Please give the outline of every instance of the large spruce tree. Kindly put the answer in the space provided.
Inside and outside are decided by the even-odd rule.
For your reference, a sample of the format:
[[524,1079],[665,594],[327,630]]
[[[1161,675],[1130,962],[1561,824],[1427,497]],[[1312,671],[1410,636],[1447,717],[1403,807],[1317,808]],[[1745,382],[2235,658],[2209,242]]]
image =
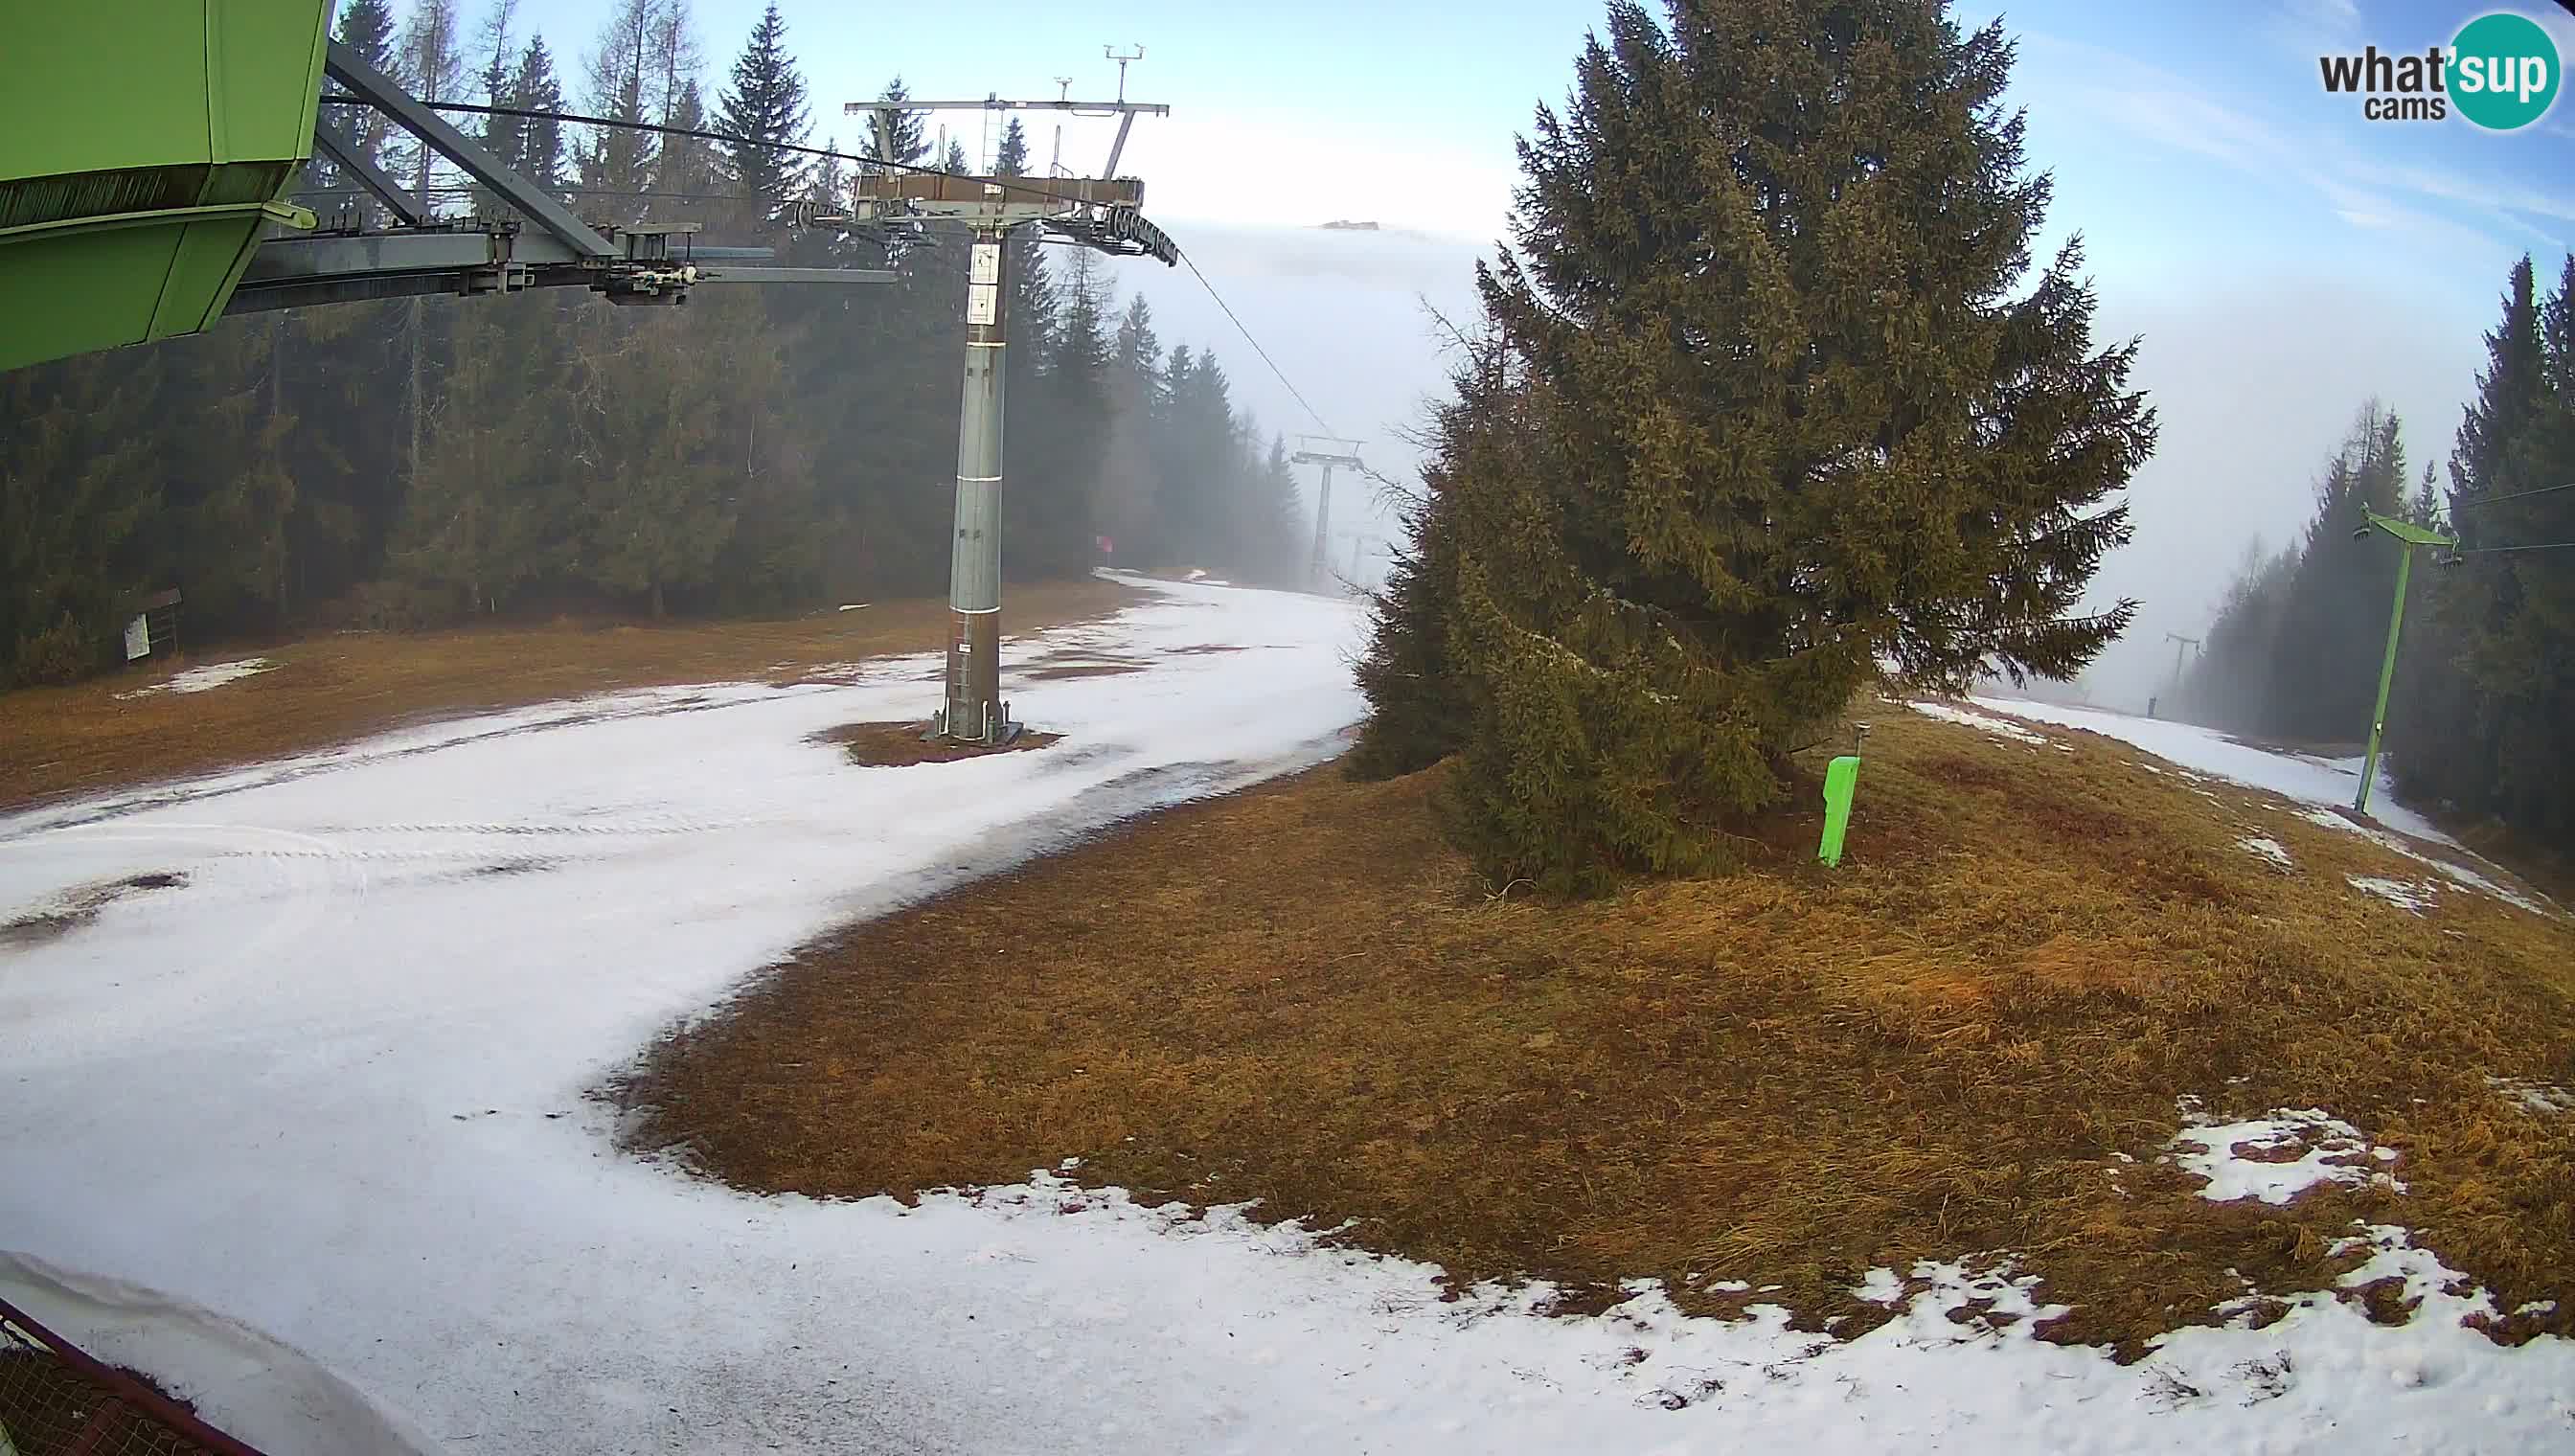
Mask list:
[[1475,442],[1448,430],[1432,473],[1458,554],[1443,606],[1465,743],[1452,820],[1486,874],[1564,888],[1597,886],[1624,869],[1698,869],[1721,863],[1722,824],[1779,796],[1789,751],[1815,740],[1881,664],[1917,684],[1962,685],[1981,669],[2054,676],[2076,672],[2126,626],[2130,603],[2087,617],[2076,609],[2101,556],[2128,535],[2125,507],[2112,499],[2153,446],[2154,415],[2126,385],[2134,344],[2095,350],[2076,243],[2033,272],[2030,248],[2051,190],[2022,160],[2023,119],[2000,103],[2013,53],[1997,24],[1963,35],[1940,4],[1915,0],[1674,0],[1667,26],[1621,2],[1583,52],[1566,111],[1539,110],[1513,220],[1518,252],[1478,271],[1486,318],[1511,358],[1509,387],[1529,419],[1525,449],[1468,466]]
[[[562,192],[565,146],[561,122],[545,118],[530,118],[518,134],[517,166],[531,183],[550,192]],[[520,58],[512,78],[509,106],[522,110],[561,113],[564,99],[551,54],[541,34],[532,38]]]
[[777,5],[769,5],[732,68],[730,83],[720,95],[715,129],[738,140],[723,146],[722,172],[737,192],[759,198],[773,217],[800,197],[805,181],[803,160],[776,144],[804,144],[810,128],[806,86],[786,45],[786,27]]

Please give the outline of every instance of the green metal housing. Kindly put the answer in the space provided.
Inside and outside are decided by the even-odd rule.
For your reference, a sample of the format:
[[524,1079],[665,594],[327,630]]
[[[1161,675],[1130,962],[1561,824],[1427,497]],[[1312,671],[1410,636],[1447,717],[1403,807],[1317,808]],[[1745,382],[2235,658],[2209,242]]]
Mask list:
[[283,202],[311,151],[330,0],[158,0],[154,3],[18,6],[0,43],[0,371],[81,352],[194,333],[219,319],[262,233],[273,223],[310,228],[312,215]]

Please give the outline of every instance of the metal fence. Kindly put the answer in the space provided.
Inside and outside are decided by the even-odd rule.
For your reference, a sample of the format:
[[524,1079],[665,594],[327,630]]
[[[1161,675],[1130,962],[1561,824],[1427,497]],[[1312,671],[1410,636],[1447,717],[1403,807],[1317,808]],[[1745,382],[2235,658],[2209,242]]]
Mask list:
[[204,1425],[184,1406],[125,1371],[103,1364],[67,1343],[5,1301],[0,1301],[0,1456],[259,1456],[253,1449]]

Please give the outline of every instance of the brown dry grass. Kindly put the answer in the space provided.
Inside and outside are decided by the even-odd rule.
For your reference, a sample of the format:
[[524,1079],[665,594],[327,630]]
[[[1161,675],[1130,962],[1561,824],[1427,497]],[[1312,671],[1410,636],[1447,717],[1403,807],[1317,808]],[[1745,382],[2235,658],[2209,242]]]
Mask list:
[[[1643,884],[1613,899],[1566,904],[1495,897],[1438,838],[1430,809],[1441,771],[1358,785],[1327,770],[1153,818],[1004,878],[837,934],[656,1052],[625,1094],[643,1112],[638,1146],[677,1149],[735,1185],[839,1197],[1013,1181],[1079,1156],[1081,1178],[1199,1204],[1259,1199],[1258,1216],[1339,1225],[1356,1245],[1439,1262],[1456,1282],[1544,1275],[1596,1293],[1621,1277],[1661,1276],[1689,1309],[1729,1313],[1741,1303],[1694,1286],[1736,1277],[1847,1335],[1884,1316],[1847,1293],[1867,1268],[2010,1250],[2072,1311],[2050,1335],[2138,1349],[2243,1292],[2324,1288],[2353,1262],[2324,1252],[2357,1219],[2401,1223],[2513,1307],[2560,1301],[2507,1333],[2575,1332],[2575,1121],[2507,1104],[2487,1075],[2575,1082],[2575,927],[2446,886],[2421,918],[2349,888],[2345,874],[2426,875],[2367,839],[2314,825],[2265,792],[2150,773],[2123,743],[2063,730],[2070,754],[1878,708],[1843,868],[1810,864],[1818,811],[1806,801],[1763,824],[1754,867],[1730,878]],[[2161,1161],[2186,1094],[2227,1115],[2321,1105],[2397,1151],[2409,1193],[2327,1187],[2281,1209],[2209,1204],[2192,1177]],[[2277,871],[2234,844],[2254,832],[2287,845],[2296,868]]]
[[976,745],[929,737],[930,725],[927,721],[849,724],[813,734],[816,739],[842,745],[852,761],[864,766],[907,766],[1043,748],[1060,740],[1062,734],[1024,731],[1008,743],[997,746]]
[[[945,645],[949,612],[943,602],[923,600],[880,603],[860,611],[783,621],[649,626],[625,623],[400,634],[340,634],[272,647],[195,653],[197,663],[263,655],[281,667],[211,692],[116,699],[188,665],[185,659],[68,688],[26,690],[0,695],[0,808],[139,780],[186,774],[326,746],[404,723],[614,690],[725,680],[790,680],[814,669],[878,655],[939,650]],[[1137,600],[1135,589],[1097,580],[1012,588],[1006,610],[1011,630],[1026,631],[1107,614]]]

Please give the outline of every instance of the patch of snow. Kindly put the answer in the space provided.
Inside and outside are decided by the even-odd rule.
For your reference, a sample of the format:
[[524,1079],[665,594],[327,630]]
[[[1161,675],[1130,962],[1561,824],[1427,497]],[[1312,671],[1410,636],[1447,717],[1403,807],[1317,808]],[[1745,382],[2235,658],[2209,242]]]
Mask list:
[[2543,904],[2529,896],[2516,891],[2466,866],[2447,860],[2408,851],[2409,855],[2428,864],[2440,873],[2457,883],[2476,890],[2530,913],[2545,914],[2550,913]]
[[2239,847],[2264,859],[2283,869],[2293,868],[2293,862],[2286,848],[2268,837],[2256,836],[2246,836],[2235,841]]
[[2575,1112],[2575,1092],[2561,1086],[2522,1079],[2487,1076],[2487,1084],[2510,1101],[2530,1111],[2545,1114]]
[[[2324,759],[2256,748],[2199,726],[2084,709],[1979,697],[1970,700],[1980,707],[2030,721],[2084,729],[2120,739],[2168,761],[2313,804],[2347,804],[2353,796],[2358,764],[2347,771]],[[2397,803],[2383,765],[2378,786],[2373,789],[2371,816],[2402,832],[2446,844],[2454,843],[2427,819]]]
[[[2398,834],[2355,822],[2347,813],[2327,808],[2312,808],[2301,811],[2298,817],[2322,826],[2360,835],[2393,852],[2423,864],[2464,887],[2471,888],[2528,912],[2545,915],[2551,913],[2550,907],[2530,895],[2503,884],[2474,869],[2447,858],[2425,853]],[[2465,848],[2445,840],[2464,854]]]
[[[50,1263],[148,1284],[172,1312],[61,1313],[62,1333],[174,1375],[217,1423],[269,1434],[280,1385],[213,1378],[175,1354],[188,1309],[263,1330],[448,1449],[995,1452],[1637,1451],[1767,1449],[2142,1453],[2333,1444],[2338,1456],[2451,1446],[2540,1451],[2565,1440],[2575,1345],[2547,1339],[2507,1352],[2467,1329],[2425,1254],[2425,1318],[2383,1329],[2328,1294],[2303,1295],[2268,1329],[2179,1329],[2135,1366],[2036,1338],[2042,1307],[2022,1272],[1927,1263],[1869,1281],[1916,1289],[1884,1325],[1848,1343],[1791,1328],[1786,1310],[1756,1303],[1742,1320],[1691,1319],[1645,1283],[1598,1316],[1547,1317],[1545,1287],[1452,1289],[1432,1266],[1362,1254],[1294,1225],[1259,1227],[1239,1209],[1152,1206],[1040,1172],[1011,1187],[835,1202],[744,1196],[614,1151],[615,1114],[584,1096],[670,1025],[699,1014],[811,936],[1153,807],[1306,764],[1336,747],[1362,709],[1346,666],[1366,631],[1363,607],[1304,595],[1162,586],[1117,619],[1009,644],[1015,664],[1076,643],[1125,649],[1152,666],[1121,678],[1033,683],[1013,696],[1020,715],[1067,737],[1048,751],[860,772],[816,729],[924,714],[935,653],[879,664],[859,683],[743,684],[612,695],[405,730],[336,750],[0,817],[0,913],[78,884],[165,867],[188,881],[44,943],[0,951],[0,1239]],[[366,1448],[355,1427],[261,1441],[276,1456]],[[1177,655],[1210,640],[1264,645],[1234,654]],[[2389,1395],[2392,1367],[2427,1375]]]
[[2346,876],[2347,881],[2353,888],[2382,899],[2411,913],[2420,914],[2434,902],[2435,887],[2428,881],[2409,881],[2373,876]]
[[1852,1289],[1853,1296],[1863,1301],[1889,1306],[1894,1305],[1904,1298],[1904,1282],[1890,1270],[1881,1267],[1868,1270],[1864,1275],[1861,1283]]
[[[2405,1184],[2369,1163],[2396,1161],[2396,1151],[2370,1143],[2351,1125],[2317,1108],[2277,1110],[2264,1117],[2186,1127],[2173,1138],[2170,1162],[2207,1180],[2201,1196],[2217,1203],[2251,1199],[2282,1206],[2309,1188],[2328,1183],[2367,1187],[2373,1183],[2402,1194]],[[2195,1103],[2185,1103],[2185,1115],[2194,1115]]]
[[867,609],[874,604],[867,603],[859,604],[844,604],[837,607],[837,612],[844,613]]
[[1941,721],[1974,728],[1992,735],[2030,744],[2052,744],[2055,740],[2010,722],[1961,709],[1952,705],[1928,700],[1913,700],[1906,704],[1913,712]]
[[193,694],[213,690],[281,666],[264,658],[253,658],[185,670],[160,683],[113,695],[119,701],[138,699],[163,693]]

